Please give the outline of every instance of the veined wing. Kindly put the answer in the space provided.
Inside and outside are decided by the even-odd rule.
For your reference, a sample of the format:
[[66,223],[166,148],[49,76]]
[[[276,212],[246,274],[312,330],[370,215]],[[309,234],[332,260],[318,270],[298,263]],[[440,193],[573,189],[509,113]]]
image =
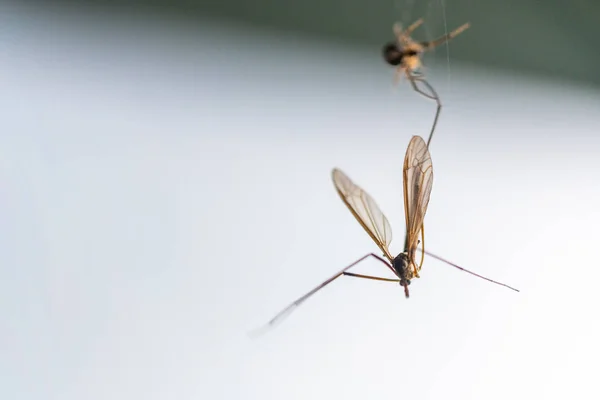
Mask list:
[[404,191],[405,213],[407,234],[406,238],[405,249],[408,253],[409,259],[413,262],[419,239],[419,233],[422,233],[424,219],[430,197],[433,181],[433,171],[431,158],[426,144],[420,136],[413,136],[408,146],[405,158],[403,171],[404,185]]
[[376,243],[390,261],[393,260],[388,248],[392,240],[392,234],[391,227],[387,219],[371,196],[358,186],[353,183],[342,171],[336,168],[332,172],[332,178],[338,193],[346,205],[357,220],[369,235]]

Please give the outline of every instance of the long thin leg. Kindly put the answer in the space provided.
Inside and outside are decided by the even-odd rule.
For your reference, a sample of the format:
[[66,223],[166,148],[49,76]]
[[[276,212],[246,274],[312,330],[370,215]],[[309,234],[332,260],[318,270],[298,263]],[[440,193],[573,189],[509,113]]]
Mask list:
[[423,18],[419,18],[419,19],[409,26],[404,32],[405,35],[409,37],[410,37],[413,31],[417,28],[422,25],[424,21]]
[[421,44],[427,51],[442,44],[452,39],[470,27],[470,23],[466,23],[461,26],[453,31],[441,37],[430,42],[422,42]]
[[399,42],[401,39],[403,35],[403,30],[402,26],[399,22],[395,22],[393,26],[393,32]]
[[343,275],[353,277],[355,277],[367,279],[382,281],[391,282],[400,282],[400,280],[399,279],[385,278],[372,276],[345,272],[344,271]]
[[519,290],[508,285],[485,277],[483,276],[468,270],[453,263],[443,258],[433,254],[427,251],[424,251],[426,254],[443,262],[460,270],[468,273],[475,276],[488,281],[510,289],[514,291],[519,292]]
[[[409,73],[407,73],[408,80],[409,80],[414,90],[425,97],[435,101],[437,105],[436,111],[430,134],[427,141],[427,147],[429,147],[433,135],[437,125],[442,106],[440,99],[437,93],[433,87],[423,77]],[[419,88],[416,82],[422,82],[427,88],[431,93],[431,95],[426,93]]]
[[395,36],[397,40],[402,46],[406,46],[411,43],[410,37],[413,31],[417,28],[423,23],[423,19],[421,18],[412,24],[405,30],[402,29],[402,25],[399,23],[395,23],[393,26],[393,31]]
[[405,69],[404,67],[399,67],[395,70],[393,83],[397,86],[404,75],[406,70]]
[[365,278],[367,279],[388,280],[385,278],[379,278],[347,273],[346,271],[359,263],[369,257],[373,257],[380,261],[391,270],[394,271],[393,267],[383,258],[373,253],[371,253],[362,257],[337,273],[304,295],[299,298],[289,305],[268,322],[267,326],[271,327],[288,315],[297,307],[314,294],[341,276],[346,275]]

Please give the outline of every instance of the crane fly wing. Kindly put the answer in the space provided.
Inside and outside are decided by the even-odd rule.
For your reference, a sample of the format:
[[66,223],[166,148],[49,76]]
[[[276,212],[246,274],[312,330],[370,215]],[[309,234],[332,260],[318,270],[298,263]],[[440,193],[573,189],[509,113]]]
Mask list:
[[353,183],[339,168],[332,171],[332,178],[338,193],[343,201],[357,220],[369,235],[373,239],[389,260],[393,260],[388,248],[392,240],[392,232],[391,227],[387,219],[371,196],[358,186]]
[[423,224],[432,189],[433,179],[433,171],[431,158],[425,141],[419,136],[413,136],[408,146],[405,158],[403,171],[405,212],[407,236],[406,237],[405,249],[408,253],[409,259],[413,264],[416,250],[419,243],[419,233],[423,234]]

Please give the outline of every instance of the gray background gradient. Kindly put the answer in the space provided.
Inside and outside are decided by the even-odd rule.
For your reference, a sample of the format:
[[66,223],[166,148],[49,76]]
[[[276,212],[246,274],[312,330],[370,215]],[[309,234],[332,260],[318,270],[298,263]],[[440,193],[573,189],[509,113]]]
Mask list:
[[[315,14],[313,33],[209,15],[183,17],[157,8],[82,7],[3,2],[0,6],[0,202],[0,399],[532,399],[599,398],[596,382],[600,327],[597,316],[599,268],[598,255],[600,143],[598,132],[599,93],[591,74],[597,53],[581,52],[568,78],[552,73],[553,64],[530,69],[524,61],[509,70],[473,58],[470,45],[494,52],[481,43],[481,35],[516,43],[498,28],[516,26],[507,15],[497,13],[494,26],[482,10],[457,2],[446,2],[450,28],[468,19],[474,26],[450,44],[450,63],[444,47],[426,58],[428,76],[445,104],[431,151],[436,176],[426,221],[426,245],[431,251],[479,273],[520,288],[515,294],[428,258],[406,301],[398,285],[344,278],[312,298],[275,329],[254,340],[247,335],[296,298],[358,257],[377,249],[339,199],[329,178],[332,167],[339,167],[374,197],[394,227],[393,254],[402,250],[404,224],[401,171],[406,146],[412,135],[427,136],[435,105],[412,92],[406,83],[393,87],[391,70],[380,60],[380,42],[390,39],[392,18],[404,12],[389,3],[386,18],[346,17],[358,40],[342,40],[318,30],[327,7]],[[504,49],[503,63],[510,61],[510,49],[542,61],[548,55],[536,45],[520,43]],[[439,3],[433,2],[424,35],[444,33]],[[366,260],[355,272],[388,276],[381,264]],[[552,27],[550,9],[530,8],[528,12]],[[554,26],[556,36],[583,35],[582,28]],[[559,53],[573,50],[566,40],[547,44]],[[531,27],[519,36],[541,37],[530,16]],[[345,8],[332,2],[327,6],[341,13]]]

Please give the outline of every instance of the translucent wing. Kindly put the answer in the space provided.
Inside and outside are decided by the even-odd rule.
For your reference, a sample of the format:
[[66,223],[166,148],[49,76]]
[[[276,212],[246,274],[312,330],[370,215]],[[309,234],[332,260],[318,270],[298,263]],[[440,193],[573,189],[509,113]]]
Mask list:
[[408,146],[405,158],[403,171],[404,185],[404,191],[405,213],[407,234],[406,238],[405,249],[408,252],[409,258],[414,264],[414,256],[418,245],[419,237],[419,233],[422,233],[424,219],[430,197],[433,180],[433,171],[431,158],[426,144],[422,138],[418,136],[413,136]]
[[339,168],[332,171],[332,179],[341,198],[357,220],[369,235],[373,239],[389,260],[393,260],[388,248],[392,240],[392,234],[391,227],[387,219],[371,196],[358,186],[353,183]]

